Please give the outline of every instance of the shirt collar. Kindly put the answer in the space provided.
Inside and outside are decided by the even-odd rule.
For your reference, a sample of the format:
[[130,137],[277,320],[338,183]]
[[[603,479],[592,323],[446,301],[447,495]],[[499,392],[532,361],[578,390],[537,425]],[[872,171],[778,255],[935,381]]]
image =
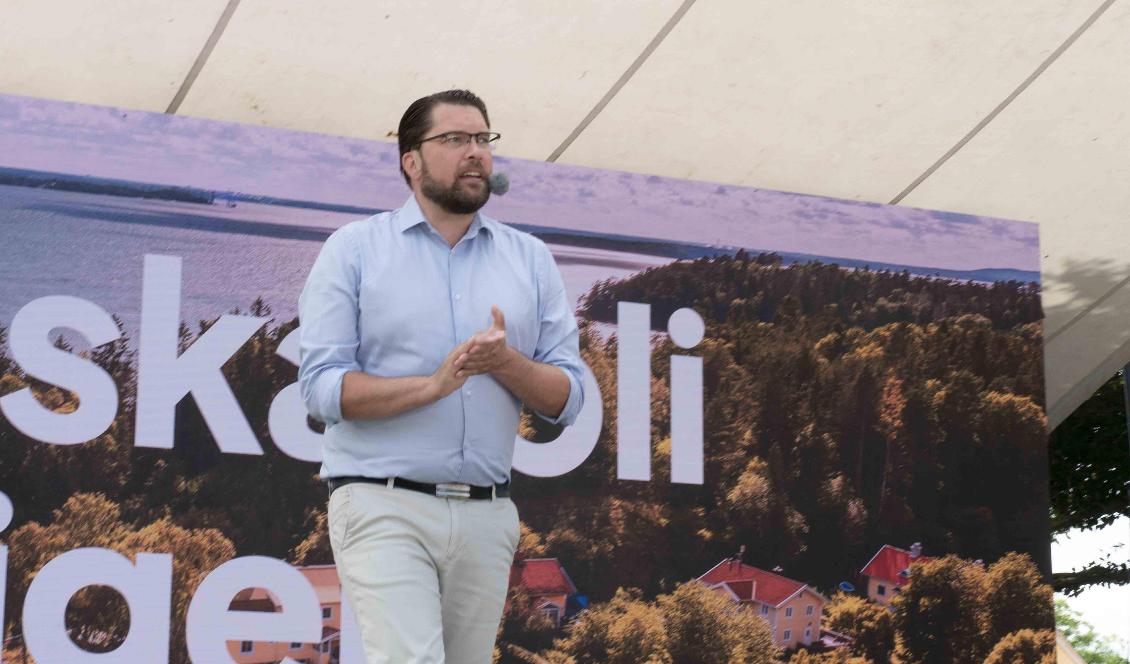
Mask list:
[[[396,219],[397,229],[402,233],[421,224],[429,225],[414,195],[411,195],[398,211]],[[474,237],[482,230],[486,230],[489,236],[491,230],[486,217],[480,213],[476,213],[463,239],[469,239]]]
[[416,200],[414,195],[411,195],[404,204],[397,212],[396,221],[398,230],[403,232],[418,225],[427,223],[426,219]]

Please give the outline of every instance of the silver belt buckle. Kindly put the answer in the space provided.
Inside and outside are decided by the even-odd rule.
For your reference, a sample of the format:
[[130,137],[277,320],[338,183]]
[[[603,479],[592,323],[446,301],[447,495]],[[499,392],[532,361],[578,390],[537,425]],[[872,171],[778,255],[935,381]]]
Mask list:
[[463,499],[465,500],[470,499],[470,495],[471,485],[462,483],[440,483],[436,485],[436,497]]

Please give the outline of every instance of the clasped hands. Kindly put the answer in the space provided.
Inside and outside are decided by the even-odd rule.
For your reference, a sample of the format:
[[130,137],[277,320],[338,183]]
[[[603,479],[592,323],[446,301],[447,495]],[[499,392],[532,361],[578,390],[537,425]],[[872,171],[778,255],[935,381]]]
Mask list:
[[492,324],[489,328],[475,334],[452,350],[433,376],[439,386],[441,395],[445,396],[460,387],[470,376],[493,372],[501,367],[508,361],[505,321],[502,311],[496,306],[491,307]]

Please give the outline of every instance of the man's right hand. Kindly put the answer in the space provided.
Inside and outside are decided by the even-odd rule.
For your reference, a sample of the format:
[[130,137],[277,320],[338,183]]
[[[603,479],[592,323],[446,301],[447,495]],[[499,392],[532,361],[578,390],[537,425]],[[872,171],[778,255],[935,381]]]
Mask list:
[[436,371],[432,374],[431,379],[437,394],[437,400],[442,398],[461,388],[469,376],[456,370],[456,360],[466,352],[470,345],[470,341],[466,341],[454,348],[444,360]]
[[409,411],[429,405],[460,389],[469,376],[461,375],[455,365],[458,358],[466,354],[470,341],[455,347],[433,374],[396,377],[381,377],[358,371],[350,371],[344,375],[342,383],[341,410],[344,420],[373,420],[393,417]]

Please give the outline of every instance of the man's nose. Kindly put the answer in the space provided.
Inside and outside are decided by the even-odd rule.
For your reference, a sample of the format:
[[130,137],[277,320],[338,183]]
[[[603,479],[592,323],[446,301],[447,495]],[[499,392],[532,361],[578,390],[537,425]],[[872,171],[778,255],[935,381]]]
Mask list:
[[490,150],[487,146],[481,145],[477,141],[473,139],[468,143],[468,154],[474,158],[482,160],[483,153],[489,154]]

